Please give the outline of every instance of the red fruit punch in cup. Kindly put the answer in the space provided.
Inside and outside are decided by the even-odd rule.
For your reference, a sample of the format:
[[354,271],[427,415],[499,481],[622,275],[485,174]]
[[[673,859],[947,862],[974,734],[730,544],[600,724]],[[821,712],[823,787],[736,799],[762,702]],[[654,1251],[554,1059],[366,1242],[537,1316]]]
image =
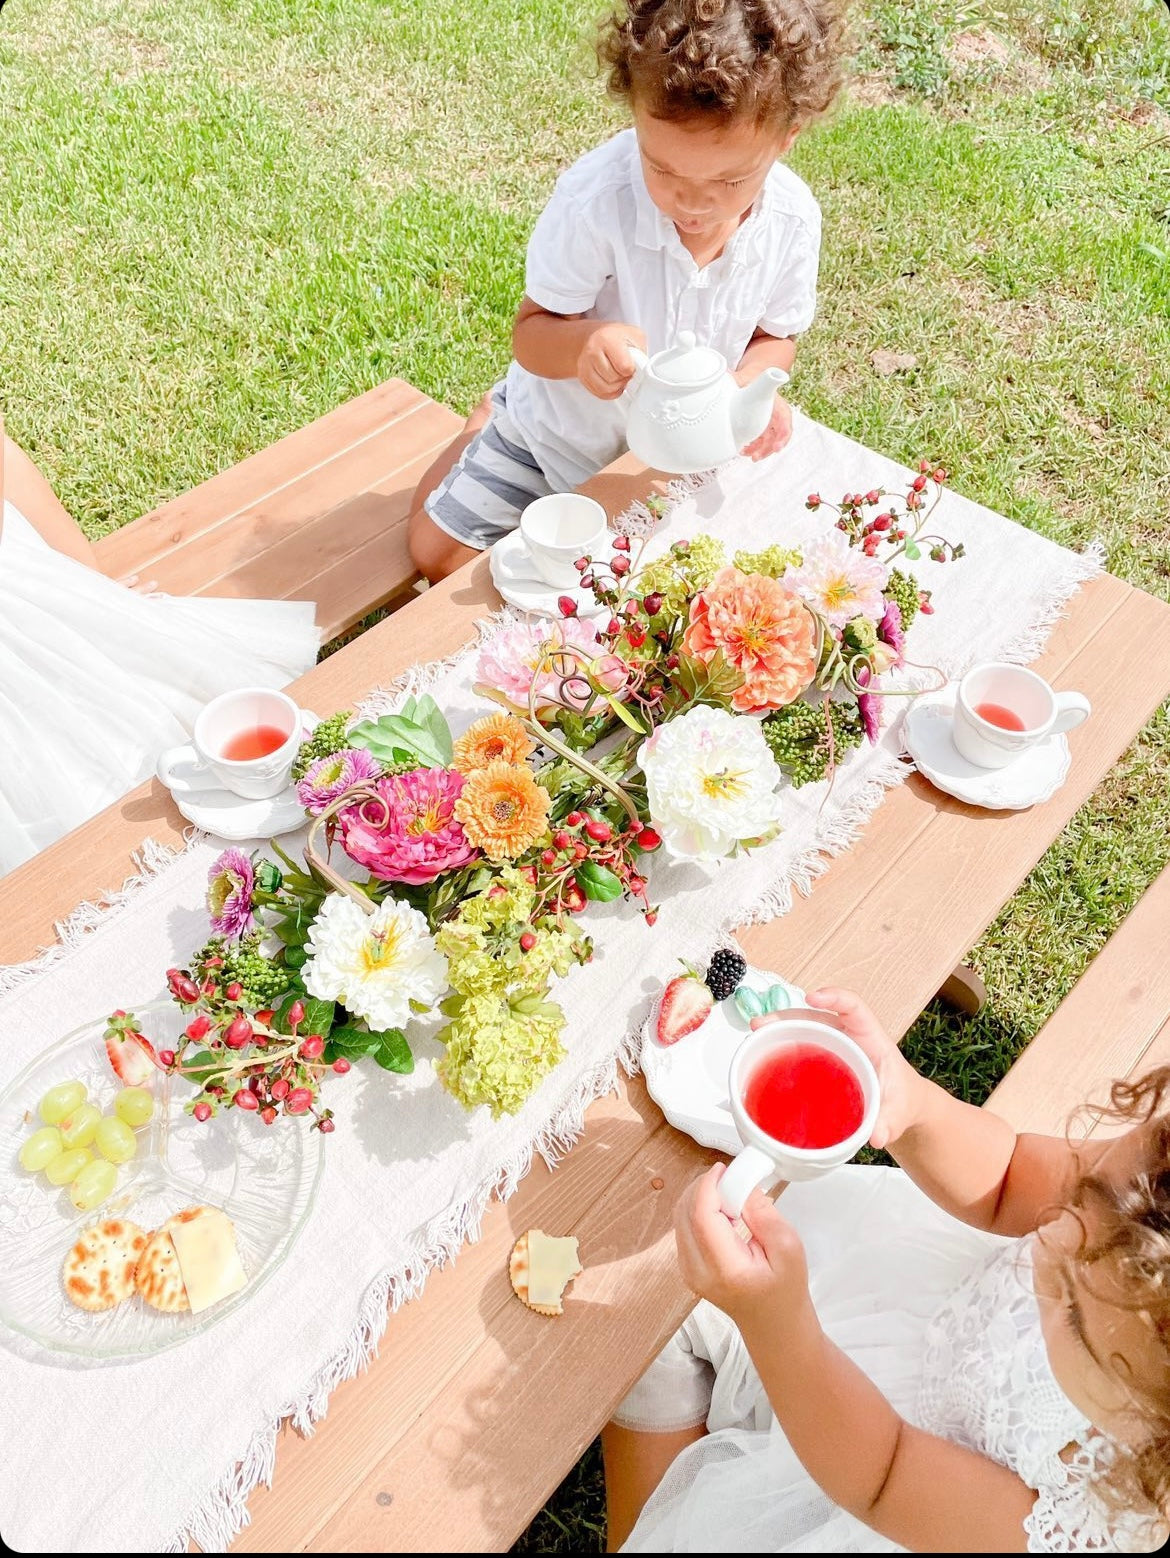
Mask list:
[[261,725],[233,734],[223,745],[221,755],[223,759],[231,761],[247,761],[266,756],[275,751],[288,739],[287,732],[270,725]]
[[777,1141],[796,1148],[821,1148],[835,1145],[852,1135],[860,1127],[865,1109],[861,1085],[848,1064],[829,1051],[810,1043],[794,1043],[777,1051],[759,1063],[748,1080],[743,1099],[745,1111],[763,1131]]
[[1023,720],[1011,709],[1003,705],[991,702],[984,702],[974,706],[975,714],[990,724],[1003,729],[1013,731],[1024,731],[1026,727]]

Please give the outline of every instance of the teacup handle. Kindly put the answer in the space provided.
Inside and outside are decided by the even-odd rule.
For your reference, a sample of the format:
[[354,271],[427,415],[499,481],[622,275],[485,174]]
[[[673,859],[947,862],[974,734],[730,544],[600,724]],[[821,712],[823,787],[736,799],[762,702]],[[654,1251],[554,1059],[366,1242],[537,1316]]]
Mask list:
[[743,1206],[754,1189],[771,1190],[783,1178],[782,1174],[769,1156],[757,1147],[749,1144],[744,1147],[728,1167],[719,1182],[719,1196],[722,1209],[729,1217],[738,1218],[742,1214]]
[[1091,714],[1091,703],[1084,695],[1074,691],[1060,693],[1056,697],[1056,714],[1050,734],[1062,733],[1078,727]]
[[181,767],[194,772],[207,772],[207,765],[199,756],[194,746],[189,744],[166,750],[160,757],[156,769],[157,778],[174,794],[192,794],[211,787],[212,781],[202,785],[194,784],[175,776],[174,770]]

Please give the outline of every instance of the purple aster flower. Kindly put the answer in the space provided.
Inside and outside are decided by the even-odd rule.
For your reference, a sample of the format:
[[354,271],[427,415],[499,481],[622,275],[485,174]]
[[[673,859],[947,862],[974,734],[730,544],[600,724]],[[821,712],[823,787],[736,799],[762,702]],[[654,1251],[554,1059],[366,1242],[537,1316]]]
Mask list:
[[894,651],[895,656],[894,665],[903,664],[905,637],[901,608],[895,600],[889,599],[886,603],[885,611],[878,627],[878,637]]
[[859,685],[868,686],[873,682],[875,693],[862,693],[858,695],[858,708],[861,716],[866,737],[871,744],[876,743],[880,734],[881,714],[881,700],[876,691],[877,683],[873,681],[868,667],[861,667],[856,674],[856,679]]
[[298,799],[310,815],[317,816],[356,783],[381,777],[382,767],[369,752],[363,749],[344,748],[336,752],[313,762],[297,786]]
[[255,878],[252,859],[239,849],[229,847],[222,852],[209,870],[207,900],[213,933],[231,940],[238,939],[253,926],[252,899]]

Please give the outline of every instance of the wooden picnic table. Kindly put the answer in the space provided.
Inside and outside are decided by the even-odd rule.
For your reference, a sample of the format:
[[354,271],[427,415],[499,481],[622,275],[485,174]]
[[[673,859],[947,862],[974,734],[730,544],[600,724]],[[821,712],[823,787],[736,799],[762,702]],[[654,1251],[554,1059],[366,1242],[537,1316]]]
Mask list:
[[[310,1439],[282,1431],[273,1489],[253,1493],[250,1523],[233,1546],[238,1551],[486,1551],[507,1549],[594,1436],[635,1377],[692,1306],[675,1273],[671,1219],[677,1194],[713,1156],[667,1125],[637,1077],[589,1109],[585,1133],[554,1173],[537,1162],[513,1198],[488,1210],[480,1240],[428,1280],[425,1293],[392,1317],[378,1356],[366,1373],[336,1389],[324,1420]],[[1074,760],[1068,782],[1050,801],[1029,811],[995,815],[952,801],[917,776],[889,791],[857,842],[838,857],[789,914],[742,934],[747,957],[804,984],[833,980],[860,989],[892,1032],[903,1033],[1170,691],[1170,661],[1149,650],[1170,635],[1170,607],[1106,574],[1079,590],[1037,666],[1057,686],[1076,686],[1094,702],[1094,716],[1070,736]],[[21,960],[52,939],[53,924],[80,902],[122,882],[146,836],[178,845],[184,824],[163,788],[150,782],[4,880],[0,962]],[[498,601],[483,557],[407,605],[307,674],[294,689],[303,705],[326,714],[412,666],[457,650]],[[578,1236],[585,1267],[562,1319],[547,1321],[515,1302],[505,1270],[516,1235],[532,1226]],[[651,475],[627,456],[586,487],[614,514],[646,492]]]

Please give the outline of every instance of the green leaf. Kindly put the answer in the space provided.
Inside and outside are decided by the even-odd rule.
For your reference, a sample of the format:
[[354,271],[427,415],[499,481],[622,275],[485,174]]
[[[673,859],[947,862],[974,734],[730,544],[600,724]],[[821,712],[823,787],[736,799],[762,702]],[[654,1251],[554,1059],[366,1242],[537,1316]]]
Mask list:
[[453,756],[453,742],[449,725],[441,710],[430,696],[424,694],[418,701],[412,718],[428,731],[435,746],[442,756],[442,766],[449,765]]
[[284,959],[285,966],[295,970],[301,969],[308,960],[308,954],[304,944],[289,944],[285,946]]
[[449,726],[431,698],[418,699],[417,719],[404,714],[382,715],[378,720],[362,722],[349,733],[350,744],[362,747],[384,762],[418,761],[426,766],[443,767],[450,762],[453,750]]
[[921,550],[913,541],[907,541],[905,548],[905,556],[910,560],[918,560],[921,556]]
[[298,1028],[298,1032],[303,1035],[313,1033],[328,1038],[333,1027],[336,1003],[291,991],[281,1002],[274,1016],[272,1026],[278,1033],[290,1034],[292,1030],[288,1022],[288,1012],[297,999],[302,1001],[305,1011],[305,1018]]
[[333,1029],[323,1057],[330,1063],[341,1054],[352,1061],[373,1053],[381,1046],[381,1035],[348,1025]]
[[409,1045],[402,1031],[398,1029],[384,1030],[373,1036],[379,1040],[378,1048],[373,1052],[376,1063],[385,1070],[402,1074],[410,1074],[414,1068],[414,1058]]
[[576,881],[588,899],[603,902],[611,901],[621,896],[623,890],[620,879],[610,870],[591,861],[585,861],[575,872]]
[[191,1056],[184,1056],[181,1063],[183,1075],[196,1087],[202,1088],[213,1074],[223,1069],[227,1062],[223,1056],[218,1056],[207,1050],[200,1050]]
[[645,724],[637,718],[619,698],[606,698],[606,701],[613,712],[625,725],[638,734],[645,734],[646,730]]

